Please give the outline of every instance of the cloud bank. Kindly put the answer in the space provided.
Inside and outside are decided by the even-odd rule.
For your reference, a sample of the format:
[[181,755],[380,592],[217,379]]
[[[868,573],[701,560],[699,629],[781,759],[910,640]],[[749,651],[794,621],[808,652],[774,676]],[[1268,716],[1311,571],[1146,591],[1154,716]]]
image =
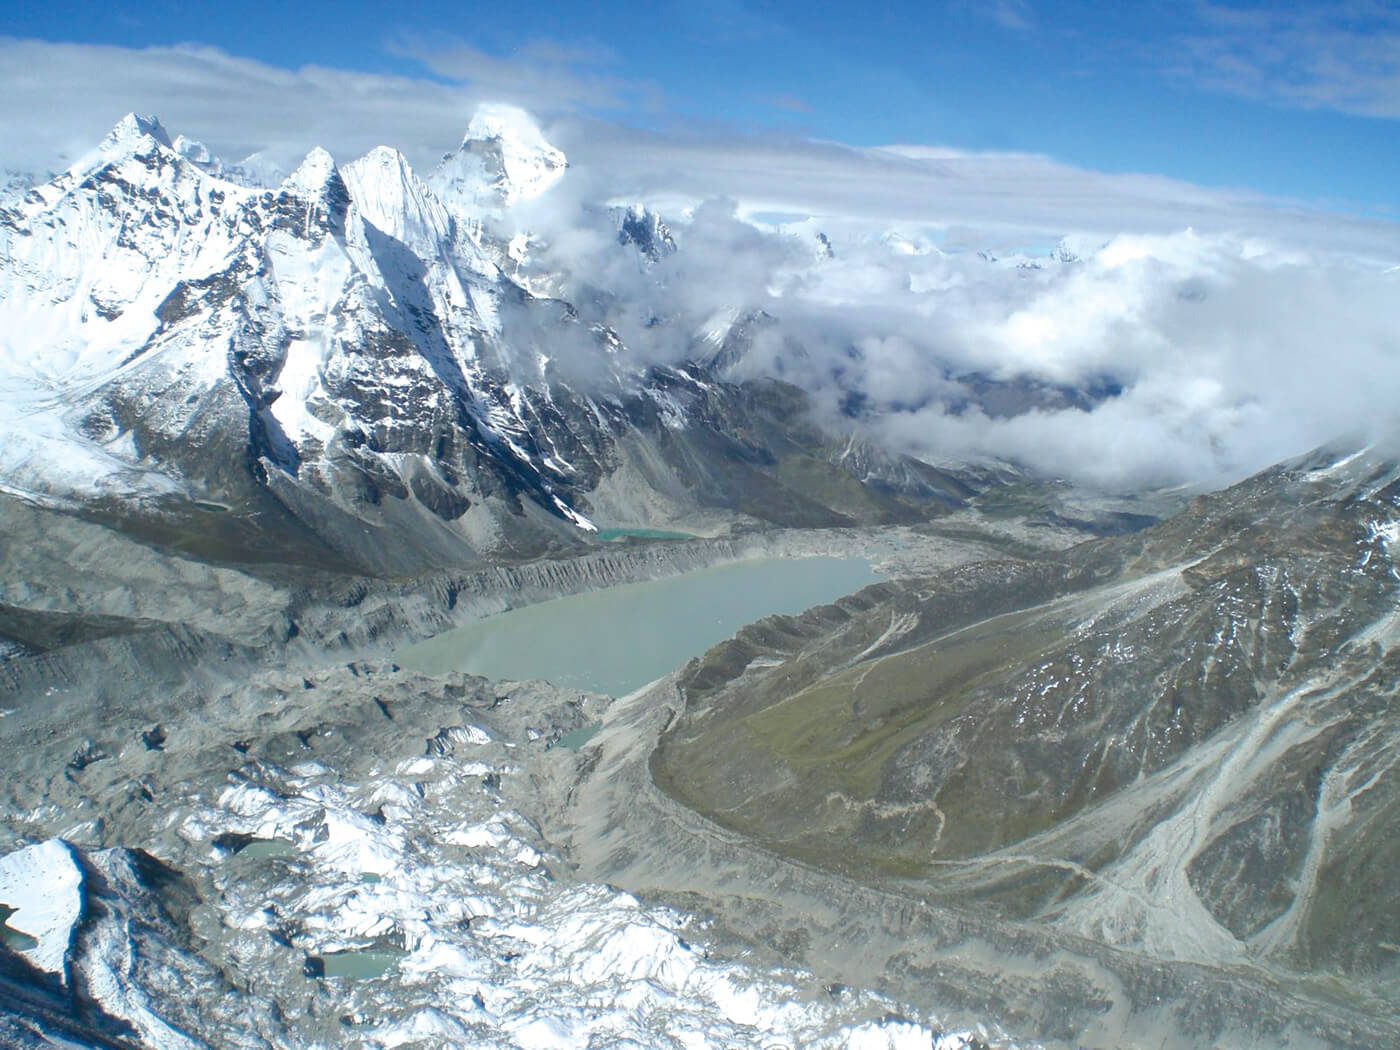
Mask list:
[[437,79],[388,76],[316,67],[287,70],[198,45],[136,49],[0,38],[0,168],[26,173],[54,173],[81,156],[127,111],[157,114],[171,131],[188,135],[231,162],[256,152],[270,166],[289,170],[314,146],[324,147],[343,163],[382,143],[395,146],[422,170],[456,146],[477,103],[507,100],[531,110],[576,166],[571,180],[596,196],[647,202],[671,211],[713,198],[734,199],[744,214],[775,212],[963,230],[973,247],[1014,247],[1071,233],[1168,232],[1184,228],[1271,238],[1390,259],[1400,256],[1398,227],[1311,210],[1243,191],[1211,190],[1152,175],[1104,175],[1032,155],[970,152],[914,146],[865,149],[778,135],[655,133],[600,120],[588,114],[654,95],[655,88],[611,76],[607,58],[542,43],[504,60],[461,45],[397,45],[400,53],[416,55],[438,74]]
[[935,462],[1006,458],[1033,470],[1108,489],[1181,484],[1222,484],[1341,436],[1381,439],[1400,424],[1392,391],[1400,387],[1400,275],[1355,258],[1231,235],[1193,232],[1070,237],[1051,255],[1005,257],[940,250],[932,241],[857,223],[826,227],[812,220],[767,227],[743,220],[732,202],[708,202],[674,227],[680,251],[647,267],[618,253],[602,227],[588,234],[581,219],[543,246],[536,265],[578,277],[566,289],[590,319],[615,326],[633,351],[659,361],[696,355],[696,335],[737,318],[758,317],[736,374],[776,376],[809,390],[829,422],[861,429],[885,443]]

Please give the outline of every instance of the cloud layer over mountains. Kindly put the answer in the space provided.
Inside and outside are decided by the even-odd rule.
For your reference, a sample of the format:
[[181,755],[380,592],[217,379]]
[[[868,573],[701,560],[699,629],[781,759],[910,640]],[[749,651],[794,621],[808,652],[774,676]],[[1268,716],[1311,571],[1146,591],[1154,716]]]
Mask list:
[[[536,238],[528,266],[544,286],[559,288],[588,318],[614,325],[638,366],[694,355],[702,335],[754,317],[739,375],[773,374],[812,391],[822,411],[934,460],[1007,457],[1044,471],[1109,486],[1223,482],[1346,433],[1383,434],[1395,427],[1392,391],[1400,387],[1400,233],[1394,223],[1330,215],[1148,176],[1112,176],[1076,169],[1039,157],[906,147],[859,149],[804,140],[646,133],[555,111],[546,131],[569,154],[570,170],[547,194],[513,208],[506,219]],[[316,69],[287,72],[208,49],[172,48],[143,51],[0,41],[0,81],[15,103],[0,126],[8,166],[34,170],[70,161],[115,119],[108,104],[158,109],[169,128],[203,139],[231,160],[250,153],[283,168],[313,144],[326,145],[342,165],[379,140],[395,145],[422,169],[456,143],[473,101],[464,89],[444,83]],[[617,248],[616,219],[603,205],[644,203],[669,223],[680,250],[650,263]],[[521,340],[548,346],[562,370],[588,373],[591,350],[557,343],[559,333],[520,330]],[[56,118],[37,123],[24,99],[37,84]]]
[[[1008,255],[941,250],[928,234],[905,234],[862,223],[756,225],[737,216],[732,203],[706,202],[673,227],[680,250],[647,267],[627,266],[604,237],[577,224],[545,241],[536,263],[576,277],[565,281],[575,302],[599,302],[597,319],[613,324],[633,350],[664,361],[695,350],[681,335],[762,311],[739,375],[776,375],[811,391],[828,414],[853,419],[899,448],[939,461],[1002,456],[1043,471],[1109,487],[1227,481],[1341,435],[1378,439],[1396,425],[1392,393],[1400,376],[1400,274],[1346,256],[1302,251],[1258,239],[1193,232],[1068,238],[1052,252]],[[657,317],[685,321],[657,326]]]

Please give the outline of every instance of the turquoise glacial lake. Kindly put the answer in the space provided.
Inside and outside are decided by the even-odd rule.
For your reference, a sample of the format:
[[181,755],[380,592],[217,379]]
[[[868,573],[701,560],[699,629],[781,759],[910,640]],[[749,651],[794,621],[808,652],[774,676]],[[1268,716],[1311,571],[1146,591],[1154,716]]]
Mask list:
[[814,557],[758,559],[718,566],[676,576],[573,595],[484,618],[398,652],[394,660],[404,667],[434,674],[458,670],[498,679],[542,679],[561,686],[621,697],[662,676],[756,620],[771,614],[793,614],[843,596],[879,580],[867,560],[852,558]]

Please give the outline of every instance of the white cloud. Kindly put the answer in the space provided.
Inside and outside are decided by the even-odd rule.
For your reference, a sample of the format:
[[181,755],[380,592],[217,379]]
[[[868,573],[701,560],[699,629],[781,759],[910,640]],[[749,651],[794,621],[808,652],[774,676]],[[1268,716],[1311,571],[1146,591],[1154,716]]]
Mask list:
[[170,130],[202,141],[229,160],[262,150],[286,167],[319,144],[343,162],[381,143],[396,146],[420,169],[456,146],[477,102],[488,99],[518,102],[544,119],[547,134],[569,153],[575,190],[651,202],[675,211],[718,196],[736,201],[741,214],[779,212],[938,230],[974,246],[1005,250],[1079,231],[1105,236],[1123,232],[1169,232],[1189,227],[1369,254],[1381,260],[1400,258],[1400,235],[1395,224],[1350,219],[1248,194],[1209,190],[1153,175],[1103,175],[1032,155],[970,152],[925,146],[860,149],[792,137],[646,132],[569,113],[569,106],[604,106],[647,89],[606,77],[607,53],[538,43],[513,58],[474,63],[479,54],[451,44],[436,53],[441,70],[475,79],[465,83],[309,67],[288,71],[205,47],[118,48],[0,38],[0,167],[30,171],[57,170],[90,149],[125,111],[157,113]]
[[1016,32],[1028,32],[1034,29],[1036,25],[1035,13],[1028,0],[954,0],[952,6],[955,10],[959,10],[994,23],[1004,29]]
[[1031,244],[1051,244],[1068,233],[1081,232],[1107,237],[1122,232],[1167,233],[1186,228],[1357,253],[1385,261],[1400,258],[1400,225],[1336,215],[1242,191],[1213,190],[1154,175],[1110,175],[1072,167],[1041,156],[904,146],[869,149],[777,136],[723,137],[650,134],[598,121],[564,120],[553,130],[581,178],[595,181],[597,191],[620,199],[646,201],[665,211],[677,211],[714,196],[734,199],[743,215],[783,214],[937,229],[966,240],[968,246],[1008,251]]
[[1034,28],[1035,22],[1034,14],[1027,0],[994,0],[985,7],[987,16],[1004,28],[1017,31],[1028,31]]
[[[0,167],[27,172],[58,171],[91,148],[125,112],[156,113],[171,131],[203,141],[218,155],[234,161],[258,150],[288,168],[317,145],[345,162],[382,143],[397,146],[415,165],[423,168],[457,145],[476,105],[484,99],[517,102],[547,117],[575,104],[605,104],[616,82],[568,75],[578,64],[556,48],[542,45],[515,60],[492,59],[479,65],[479,75],[452,82],[347,71],[313,66],[286,70],[203,46],[128,48],[0,38]],[[466,63],[468,56],[459,51],[443,51],[439,60]]]
[[498,56],[460,41],[446,43],[405,40],[393,45],[392,52],[419,61],[434,74],[458,82],[487,97],[504,97],[531,108],[556,111],[562,107],[575,108],[621,109],[637,106],[653,108],[660,104],[661,90],[653,83],[630,80],[608,72],[617,62],[617,56],[603,44],[564,45],[554,41],[536,40],[509,57]]
[[[644,359],[674,359],[693,350],[683,335],[725,311],[762,310],[774,318],[752,349],[743,374],[772,374],[806,388],[829,415],[859,407],[862,427],[904,450],[938,461],[1003,456],[1041,471],[1111,488],[1186,482],[1223,483],[1348,433],[1392,433],[1400,422],[1392,397],[1400,381],[1400,275],[1348,256],[1222,233],[1124,234],[1083,250],[1081,262],[1060,263],[1046,256],[990,262],[975,253],[904,255],[860,223],[828,228],[837,255],[827,260],[813,253],[809,222],[762,233],[712,204],[675,226],[681,252],[644,271],[620,255],[604,232],[588,240],[577,231],[544,249],[543,260],[609,290],[606,299],[578,293],[578,302],[603,304],[594,319],[612,323]],[[673,323],[650,327],[658,313]]]
[[1400,11],[1393,3],[1351,0],[1345,3],[1246,8],[1206,3],[1200,6],[1200,29],[1181,36],[1170,63],[1177,74],[1208,89],[1305,109],[1325,109],[1372,117],[1400,119]]
[[1025,297],[991,294],[968,307],[964,361],[1005,377],[1030,376],[1083,389],[1107,378],[1122,391],[1091,406],[1028,411],[1009,420],[957,414],[935,404],[909,416],[891,415],[878,424],[912,448],[952,455],[976,451],[1013,457],[1038,468],[1108,485],[1189,480],[1224,482],[1347,433],[1392,433],[1399,419],[1390,392],[1400,380],[1400,288],[1393,276],[1338,260],[1276,257],[1227,239],[1178,234],[1124,251],[1116,242],[1082,263],[1042,277]]
[[1400,381],[1400,285],[1393,276],[1341,259],[1268,252],[1230,239],[1181,233],[1169,237],[1117,239],[1081,263],[1008,279],[1021,287],[986,285],[975,294],[933,307],[945,311],[938,343],[924,342],[926,362],[942,361],[1007,380],[1026,378],[1102,394],[1087,405],[1048,406],[997,419],[937,399],[912,413],[886,413],[875,419],[875,427],[913,451],[952,457],[978,453],[1010,457],[1042,470],[1110,486],[1188,481],[1225,482],[1343,435],[1393,433],[1400,419],[1390,393]]

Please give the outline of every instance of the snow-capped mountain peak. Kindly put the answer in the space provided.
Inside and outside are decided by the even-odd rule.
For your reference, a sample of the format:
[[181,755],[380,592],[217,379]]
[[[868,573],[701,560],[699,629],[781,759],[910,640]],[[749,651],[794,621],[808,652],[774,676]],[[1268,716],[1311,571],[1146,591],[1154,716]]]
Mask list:
[[562,154],[547,141],[533,116],[519,107],[501,103],[482,103],[475,111],[464,136],[463,144],[476,140],[499,139],[513,143],[523,148],[557,155],[562,161]]
[[567,166],[565,155],[546,140],[535,120],[523,110],[503,104],[484,104],[475,111],[459,150],[445,156],[432,181],[444,198],[480,209],[507,206],[540,196],[562,177]]
[[618,238],[621,244],[633,244],[645,258],[654,262],[672,254],[677,250],[677,244],[668,226],[660,216],[639,204],[634,204],[618,211]]
[[330,153],[317,146],[309,152],[298,167],[281,182],[278,191],[283,201],[283,213],[304,231],[328,228],[329,224],[341,224],[349,205],[349,191]]
[[305,157],[295,170],[282,183],[281,189],[302,194],[319,194],[336,173],[336,164],[331,154],[322,147],[314,147]]
[[[427,186],[414,173],[403,155],[391,147],[380,146],[343,168],[341,174],[361,215],[378,230],[418,251],[436,255],[440,244],[450,237],[451,221],[442,205]],[[323,160],[318,158],[317,163],[324,165],[328,156]]]
[[184,156],[176,150],[170,136],[155,115],[142,116],[130,111],[119,120],[96,148],[81,157],[61,175],[46,186],[34,187],[48,202],[54,193],[80,183],[97,171],[111,164],[117,164],[131,158],[151,158],[162,154],[170,160],[185,160]]
[[239,241],[240,210],[248,192],[210,177],[175,151],[169,136],[156,118],[129,114],[120,120],[95,151],[52,182],[34,188],[11,214],[0,243],[0,372],[68,380],[107,373],[144,344],[158,322],[157,311],[176,283],[222,269]]
[[153,115],[143,116],[130,112],[121,118],[109,133],[99,148],[104,153],[127,152],[140,147],[140,140],[148,137],[168,148],[174,148],[170,136],[157,117]]
[[220,158],[213,153],[204,143],[179,133],[172,142],[170,147],[180,156],[210,174],[222,176],[224,166]]

